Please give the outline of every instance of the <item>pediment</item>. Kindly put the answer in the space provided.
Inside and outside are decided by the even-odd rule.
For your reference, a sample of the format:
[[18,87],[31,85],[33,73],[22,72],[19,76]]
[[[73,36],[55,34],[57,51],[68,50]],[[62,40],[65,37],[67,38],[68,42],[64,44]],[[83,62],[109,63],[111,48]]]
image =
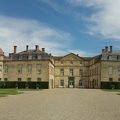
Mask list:
[[82,58],[75,54],[71,53],[69,54],[64,56],[59,60],[66,60],[71,61],[74,60],[72,61],[77,60],[84,60]]

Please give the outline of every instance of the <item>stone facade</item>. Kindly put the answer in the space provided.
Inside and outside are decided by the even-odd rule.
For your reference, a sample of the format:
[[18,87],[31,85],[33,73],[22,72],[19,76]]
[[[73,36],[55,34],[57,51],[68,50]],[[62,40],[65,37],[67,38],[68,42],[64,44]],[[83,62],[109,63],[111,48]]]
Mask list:
[[102,49],[102,54],[92,57],[82,57],[73,53],[68,54],[64,56],[52,56],[52,55],[45,52],[45,48],[42,48],[42,50],[39,50],[39,46],[37,45],[36,44],[35,49],[31,50],[27,44],[26,49],[27,50],[17,53],[17,46],[14,46],[14,52],[9,54],[9,56],[4,56],[4,52],[0,49],[0,80],[3,81],[48,81],[49,83],[49,88],[97,88],[101,88],[101,81],[120,81],[120,51],[114,51],[112,50],[112,46],[110,46],[110,51],[108,51],[108,47],[105,47],[105,49]]

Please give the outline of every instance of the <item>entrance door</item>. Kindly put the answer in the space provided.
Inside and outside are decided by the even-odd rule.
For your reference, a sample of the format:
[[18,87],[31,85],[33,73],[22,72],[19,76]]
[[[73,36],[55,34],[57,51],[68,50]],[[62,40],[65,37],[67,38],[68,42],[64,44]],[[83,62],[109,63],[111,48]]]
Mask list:
[[74,86],[74,81],[73,80],[69,80],[69,88],[73,88]]

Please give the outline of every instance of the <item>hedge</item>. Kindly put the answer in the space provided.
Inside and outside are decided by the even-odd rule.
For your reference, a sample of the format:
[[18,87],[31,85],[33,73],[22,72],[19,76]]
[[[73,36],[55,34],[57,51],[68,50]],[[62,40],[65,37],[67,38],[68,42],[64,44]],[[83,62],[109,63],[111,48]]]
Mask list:
[[114,85],[115,87],[115,89],[120,89],[120,82],[101,82],[101,89],[111,89],[111,85]]
[[38,82],[34,82],[30,81],[32,82],[20,81],[22,82],[16,81],[0,81],[0,88],[15,88],[15,85],[18,84],[18,88],[25,88],[26,82],[29,86],[29,88],[36,89],[36,84],[39,84],[40,85],[40,89],[48,89],[49,88],[48,84],[49,86],[49,82],[46,81],[42,82],[44,81]]

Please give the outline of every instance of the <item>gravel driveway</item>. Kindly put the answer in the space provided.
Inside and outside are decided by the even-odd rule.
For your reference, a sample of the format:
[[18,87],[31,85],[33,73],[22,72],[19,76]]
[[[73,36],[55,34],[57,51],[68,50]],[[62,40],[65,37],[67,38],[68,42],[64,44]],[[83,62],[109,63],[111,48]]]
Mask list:
[[58,89],[50,89],[39,91],[27,91],[23,94],[15,95],[11,95],[7,97],[4,97],[0,98],[0,120],[120,120],[120,95],[116,95],[116,93],[109,92],[105,92],[101,90],[85,89],[74,89],[64,88]]

